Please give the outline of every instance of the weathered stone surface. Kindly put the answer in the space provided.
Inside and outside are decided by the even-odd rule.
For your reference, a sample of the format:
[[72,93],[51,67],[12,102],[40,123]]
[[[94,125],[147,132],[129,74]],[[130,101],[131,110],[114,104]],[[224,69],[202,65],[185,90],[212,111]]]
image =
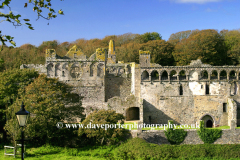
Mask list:
[[[131,131],[132,137],[138,137],[144,139],[148,142],[150,143],[161,144],[170,144],[167,139],[164,133],[164,130],[149,131],[145,131],[141,132],[134,130]],[[227,129],[223,129],[222,132],[222,136],[213,143],[214,144],[240,144],[240,129],[232,129],[234,130]],[[197,130],[184,130],[187,131],[187,136],[186,136],[184,141],[181,144],[181,145],[186,144],[204,144],[204,143],[199,137],[197,133]]]
[[229,125],[233,130],[235,126],[240,125],[240,102],[239,79],[240,67],[232,66],[213,66],[206,64],[202,64],[201,60],[194,60],[189,66],[162,66],[158,64],[150,63],[151,59],[150,51],[139,51],[139,60],[140,64],[132,63],[116,63],[116,57],[114,41],[110,41],[109,45],[108,56],[105,49],[100,48],[88,59],[81,50],[77,46],[73,46],[65,56],[61,57],[56,54],[55,50],[49,49],[46,52],[46,61],[45,65],[22,64],[20,68],[33,68],[49,77],[54,77],[73,86],[75,92],[79,97],[83,97],[82,104],[86,109],[86,115],[97,109],[113,109],[120,113],[127,115],[129,119],[135,119],[139,116],[138,122],[144,123],[167,124],[168,120],[173,120],[178,124],[187,124],[189,125],[199,123],[200,120],[204,120],[206,125],[219,126]]

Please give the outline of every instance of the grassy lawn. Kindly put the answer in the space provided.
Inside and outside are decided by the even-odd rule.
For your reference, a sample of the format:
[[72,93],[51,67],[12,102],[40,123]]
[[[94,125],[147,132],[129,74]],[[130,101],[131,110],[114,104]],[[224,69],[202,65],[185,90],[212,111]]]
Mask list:
[[[148,159],[151,157],[152,160],[164,159],[169,160],[191,160],[223,160],[227,159],[236,160],[240,160],[240,152],[239,154],[240,145],[214,145],[212,144],[208,145],[204,144],[200,145],[160,145],[148,143],[144,140],[138,138],[134,138],[118,146],[97,146],[82,148],[71,148],[57,147],[46,145],[36,148],[27,148],[25,159],[30,160],[89,160],[122,159],[132,159],[130,158],[146,160],[144,159]],[[20,154],[15,158],[12,156],[4,156],[4,151],[1,147],[0,152],[0,160],[10,160],[21,159]],[[234,158],[230,158],[233,156]]]
[[[60,147],[55,147],[46,145],[38,148],[31,148],[27,149],[25,157],[25,159],[32,160],[89,160],[103,160],[106,158],[102,158],[97,156],[99,151],[98,149],[94,150],[89,150],[77,151],[80,152],[78,156],[72,156],[74,155],[73,151],[77,152],[73,149],[68,149]],[[21,155],[17,155],[15,159],[14,156],[10,156],[8,155],[4,156],[4,151],[2,148],[0,151],[0,159],[7,160],[12,160],[21,159]]]

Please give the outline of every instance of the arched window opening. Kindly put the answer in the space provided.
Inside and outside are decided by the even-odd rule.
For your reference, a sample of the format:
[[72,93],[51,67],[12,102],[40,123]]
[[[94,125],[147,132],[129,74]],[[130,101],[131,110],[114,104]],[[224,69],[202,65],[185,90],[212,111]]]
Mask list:
[[52,63],[51,63],[47,65],[47,76],[49,77],[53,77],[54,76],[53,65]]
[[165,71],[164,71],[161,76],[161,80],[168,80],[168,73]]
[[147,71],[143,71],[142,76],[141,75],[142,80],[149,80],[149,73]]
[[103,77],[104,75],[103,67],[104,65],[103,64],[99,64],[97,67],[97,76],[99,77]]
[[55,76],[58,77],[60,76],[61,72],[60,68],[60,64],[59,63],[55,65]]
[[184,70],[183,70],[179,72],[179,80],[186,80],[186,75]]
[[177,80],[177,72],[174,70],[173,69],[170,73],[170,80]]
[[235,82],[231,84],[230,91],[231,96],[232,95],[236,95],[237,93],[237,83]]
[[140,120],[139,117],[139,108],[137,107],[132,107],[126,110],[126,121],[136,120]]
[[94,76],[93,75],[93,72],[94,64],[91,64],[90,67],[90,77]]
[[159,75],[157,71],[155,70],[153,71],[152,71],[151,75],[151,79],[152,81],[157,80],[159,80]]
[[200,80],[204,80],[208,79],[208,72],[205,70],[201,72],[200,75]]
[[227,78],[227,74],[225,70],[222,70],[220,73],[220,80],[228,79]]
[[181,83],[179,89],[179,94],[182,95],[183,95],[183,88]]
[[216,70],[212,71],[210,78],[212,80],[217,80],[218,78],[218,74]]
[[206,95],[209,95],[209,84],[206,84]]
[[68,77],[68,72],[69,74],[68,69],[68,64],[66,62],[62,67],[62,77]]
[[233,70],[232,70],[229,75],[229,79],[231,80],[236,79],[236,72]]
[[223,112],[227,112],[227,103],[223,103]]

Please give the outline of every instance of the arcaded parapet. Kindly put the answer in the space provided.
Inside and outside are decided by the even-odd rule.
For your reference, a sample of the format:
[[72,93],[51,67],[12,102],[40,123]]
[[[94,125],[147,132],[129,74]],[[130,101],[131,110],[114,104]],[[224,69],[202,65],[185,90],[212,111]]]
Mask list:
[[237,128],[237,105],[235,101],[231,98],[228,98],[227,100],[227,104],[228,120],[228,125],[229,125],[231,129],[235,129],[236,126]]

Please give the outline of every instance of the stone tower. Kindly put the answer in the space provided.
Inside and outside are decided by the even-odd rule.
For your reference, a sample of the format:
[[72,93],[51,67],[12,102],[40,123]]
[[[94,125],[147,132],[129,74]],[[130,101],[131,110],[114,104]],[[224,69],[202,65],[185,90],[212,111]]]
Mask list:
[[115,46],[114,40],[110,40],[109,45],[108,55],[108,59],[107,63],[110,63],[115,64],[116,62]]
[[143,67],[150,67],[150,52],[149,51],[145,51],[139,50],[139,62],[142,68]]

